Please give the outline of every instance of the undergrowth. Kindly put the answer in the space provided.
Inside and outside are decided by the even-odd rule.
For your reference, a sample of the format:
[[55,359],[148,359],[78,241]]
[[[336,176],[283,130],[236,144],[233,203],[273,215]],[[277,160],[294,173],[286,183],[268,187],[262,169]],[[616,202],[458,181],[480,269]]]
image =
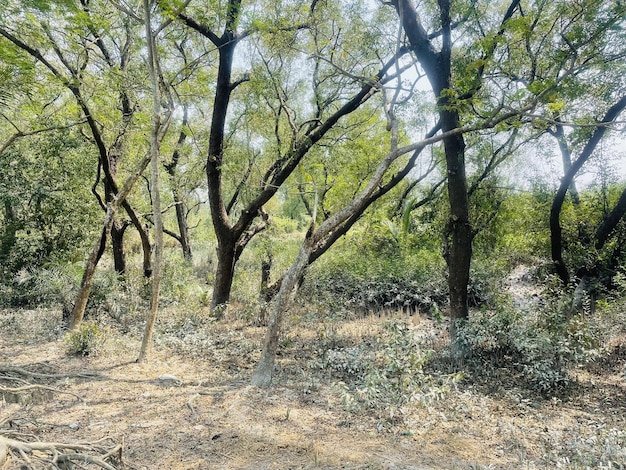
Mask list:
[[352,345],[330,338],[321,338],[327,347],[319,356],[310,361],[309,368],[312,372],[324,375],[333,382],[336,390],[341,396],[345,409],[354,412],[365,410],[373,411],[379,418],[379,425],[383,428],[400,424],[406,406],[417,404],[425,406],[434,401],[440,400],[453,389],[460,378],[461,374],[454,374],[427,372],[424,367],[433,353],[427,346],[427,341],[416,339],[414,332],[405,320],[394,319],[384,323],[381,332],[373,338]]
[[516,372],[532,387],[543,393],[548,394],[568,386],[570,382],[569,369],[592,362],[601,355],[601,345],[608,332],[602,328],[602,317],[591,314],[588,307],[576,312],[571,312],[572,293],[555,289],[553,284],[548,284],[543,294],[544,303],[526,311],[517,310],[505,303],[496,310],[485,310],[472,313],[468,321],[459,326],[458,346],[464,353],[467,366],[478,374],[493,374],[496,369],[509,369]]
[[68,333],[64,339],[70,355],[89,356],[96,356],[101,353],[104,345],[107,339],[108,331],[95,323],[89,322],[83,322],[77,329]]

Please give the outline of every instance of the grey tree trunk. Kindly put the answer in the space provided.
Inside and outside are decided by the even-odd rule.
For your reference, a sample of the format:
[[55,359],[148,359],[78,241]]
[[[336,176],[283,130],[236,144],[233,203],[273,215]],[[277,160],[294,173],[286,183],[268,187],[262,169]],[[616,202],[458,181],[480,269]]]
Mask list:
[[280,290],[276,297],[273,305],[267,332],[265,337],[262,355],[254,371],[251,384],[258,387],[267,387],[271,385],[280,330],[284,313],[287,309],[292,301],[297,291],[299,280],[309,263],[309,259],[313,248],[313,226],[307,234],[296,260],[293,262],[283,280]]
[[102,240],[102,233],[107,234],[111,229],[115,214],[149,163],[151,156],[148,154],[142,158],[124,184],[117,196],[108,206],[103,225],[103,231],[94,245],[90,254],[87,260],[80,287],[70,318],[70,328],[75,329],[79,327],[83,319],[92,284],[93,278],[103,245]]
[[150,12],[151,4],[150,0],[144,0],[146,38],[148,49],[148,67],[152,85],[153,105],[153,111],[150,141],[151,191],[155,231],[155,258],[149,314],[147,320],[139,356],[136,362],[146,362],[152,347],[152,341],[156,319],[158,313],[160,286],[162,275],[163,241],[163,226],[160,199],[159,180],[159,133],[161,125],[161,102],[157,72],[157,50],[154,36],[151,29]]

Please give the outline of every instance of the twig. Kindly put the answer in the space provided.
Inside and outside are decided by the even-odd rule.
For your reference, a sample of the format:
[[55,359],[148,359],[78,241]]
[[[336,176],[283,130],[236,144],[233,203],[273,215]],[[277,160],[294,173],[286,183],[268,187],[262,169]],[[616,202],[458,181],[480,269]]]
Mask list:
[[[13,451],[17,452],[22,460],[32,467],[33,463],[28,454],[35,452],[47,452],[53,455],[47,461],[55,467],[57,463],[64,462],[83,462],[98,466],[106,470],[117,470],[116,467],[104,461],[117,453],[121,461],[121,455],[122,445],[119,444],[109,451],[91,444],[68,444],[49,442],[25,442],[0,436],[0,466],[6,461],[9,451]],[[93,456],[82,452],[106,452],[101,456]],[[71,453],[60,453],[59,449],[66,451],[75,451]]]
[[103,460],[99,458],[91,456],[87,454],[75,453],[71,454],[63,454],[58,456],[57,462],[67,462],[78,461],[90,463],[101,467],[107,470],[116,470],[116,468],[108,464]]
[[30,390],[37,389],[46,390],[55,392],[63,394],[67,394],[73,396],[79,400],[84,403],[86,401],[78,395],[71,392],[64,391],[56,388],[44,385],[34,384],[19,387],[10,388],[8,387],[0,387],[0,393],[17,393]]
[[99,375],[94,372],[90,372],[78,374],[49,374],[34,372],[20,367],[14,366],[0,366],[0,372],[12,372],[28,376],[35,378],[45,378],[56,379],[63,378],[86,377],[93,377]]

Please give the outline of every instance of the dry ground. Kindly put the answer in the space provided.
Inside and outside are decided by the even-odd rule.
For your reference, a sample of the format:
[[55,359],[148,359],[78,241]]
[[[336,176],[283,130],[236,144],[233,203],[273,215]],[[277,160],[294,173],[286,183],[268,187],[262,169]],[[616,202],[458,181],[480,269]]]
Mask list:
[[[10,412],[10,419],[4,419],[0,435],[27,440],[70,442],[108,440],[109,445],[122,444],[123,469],[463,469],[626,468],[626,384],[621,373],[625,359],[624,348],[616,347],[614,356],[595,368],[576,371],[577,384],[560,397],[542,397],[516,387],[514,383],[461,383],[439,401],[417,402],[403,408],[403,417],[392,426],[381,425],[381,412],[346,407],[341,381],[313,373],[307,365],[313,350],[311,344],[328,334],[329,326],[312,322],[292,325],[279,358],[280,370],[275,386],[265,391],[247,385],[264,331],[228,318],[220,324],[184,323],[163,312],[161,326],[151,362],[144,364],[134,363],[139,351],[140,321],[110,331],[102,353],[94,357],[68,356],[63,332],[58,328],[61,313],[48,310],[0,311],[0,377],[19,377],[54,387],[58,391],[38,390],[4,395],[0,416]],[[331,327],[335,338],[358,342],[378,333],[384,319],[370,317]],[[8,366],[54,375],[50,378],[23,377]],[[434,328],[428,320],[411,317],[414,332]],[[19,456],[12,454],[3,469],[22,469]],[[86,465],[72,468],[96,468]]]

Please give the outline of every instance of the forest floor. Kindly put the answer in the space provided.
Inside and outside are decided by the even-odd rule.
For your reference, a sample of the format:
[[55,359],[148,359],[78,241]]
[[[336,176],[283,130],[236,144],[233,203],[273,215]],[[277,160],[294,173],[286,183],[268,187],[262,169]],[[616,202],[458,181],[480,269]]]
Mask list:
[[[350,402],[346,382],[317,370],[314,344],[331,340],[336,344],[358,344],[380,334],[383,323],[392,319],[406,321],[414,334],[425,331],[445,339],[445,325],[422,317],[401,315],[371,316],[330,324],[311,321],[291,322],[281,347],[275,384],[267,390],[248,386],[264,331],[237,318],[205,323],[164,311],[150,362],[137,364],[142,325],[138,318],[107,329],[107,340],[98,356],[69,356],[58,310],[0,310],[0,385],[35,383],[49,387],[2,393],[4,399],[0,406],[0,435],[20,440],[69,443],[96,442],[122,446],[122,464],[115,468],[142,469],[459,469],[626,468],[626,382],[623,375],[626,347],[616,343],[613,355],[595,366],[573,371],[573,384],[557,396],[546,396],[519,385],[514,377],[503,373],[498,379],[460,380],[439,396],[409,401],[394,411],[370,408]],[[21,469],[25,458],[14,451],[2,469]],[[31,456],[32,468],[49,468]],[[71,468],[97,468],[86,463]]]

